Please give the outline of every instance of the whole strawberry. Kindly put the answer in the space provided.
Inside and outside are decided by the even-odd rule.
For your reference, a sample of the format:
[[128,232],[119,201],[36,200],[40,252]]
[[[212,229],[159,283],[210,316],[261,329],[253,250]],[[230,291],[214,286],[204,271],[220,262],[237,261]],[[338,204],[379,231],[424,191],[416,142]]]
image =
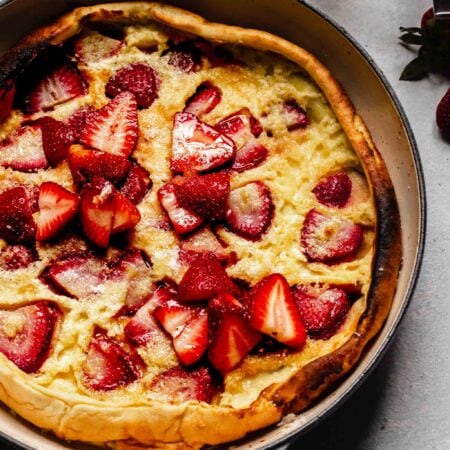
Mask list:
[[437,107],[436,112],[436,122],[438,127],[442,130],[450,131],[450,90],[449,88],[440,101]]

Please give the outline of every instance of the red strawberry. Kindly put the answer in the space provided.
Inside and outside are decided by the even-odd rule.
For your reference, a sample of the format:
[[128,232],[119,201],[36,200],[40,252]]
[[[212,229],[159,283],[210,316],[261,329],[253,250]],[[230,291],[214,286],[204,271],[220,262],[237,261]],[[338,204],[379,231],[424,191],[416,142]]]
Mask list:
[[183,208],[185,208],[206,220],[217,221],[224,219],[227,211],[227,201],[230,191],[230,173],[223,172],[214,173],[203,175],[195,175],[185,178],[176,178],[172,181],[175,187],[176,197]]
[[19,269],[28,267],[29,265],[37,260],[35,252],[28,248],[22,245],[13,245],[5,248],[0,254],[0,267],[5,270],[11,271]]
[[192,308],[181,304],[175,300],[171,300],[155,309],[154,315],[165,330],[173,339],[173,345],[176,353],[181,363],[186,366],[196,363],[202,357],[206,350],[208,341],[208,317],[206,309],[202,308]]
[[309,120],[306,111],[294,100],[289,100],[284,102],[283,107],[283,114],[286,124],[288,131],[292,131],[297,129],[304,128],[309,124]]
[[310,261],[331,263],[339,260],[341,258],[354,255],[358,249],[363,239],[363,230],[361,226],[341,217],[325,215],[312,208],[307,214],[304,221],[301,232],[301,243],[302,249]]
[[136,100],[133,94],[127,92],[123,92],[117,96],[102,108],[87,116],[85,124],[81,131],[80,142],[99,150],[125,157],[128,157],[134,149],[136,145],[138,134],[138,121]]
[[268,155],[268,151],[266,147],[256,141],[257,140],[252,140],[243,146],[237,153],[234,161],[232,167],[232,169],[240,173],[247,170],[251,169],[260,165],[266,160]]
[[84,125],[92,115],[95,115],[95,110],[90,106],[83,106],[75,111],[69,118],[66,124],[71,131],[73,135],[74,142],[78,142]]
[[211,111],[219,104],[221,100],[222,94],[219,88],[210,82],[208,81],[200,84],[193,95],[186,101],[186,105],[183,112],[191,113],[200,118]]
[[82,63],[87,64],[94,63],[111,57],[117,54],[123,46],[122,42],[116,39],[97,33],[80,37],[75,43],[74,46],[75,55]]
[[181,332],[173,336],[173,343],[175,351],[180,361],[183,365],[188,366],[197,363],[205,353],[208,345],[208,314],[206,309],[202,308],[192,310],[193,311]]
[[80,213],[81,223],[84,234],[90,241],[100,247],[106,248],[108,246],[112,230],[115,209],[114,188],[111,183],[106,182],[102,188],[89,186],[83,190],[81,194]]
[[23,126],[16,130],[11,136],[0,143],[0,165],[4,167],[9,167],[15,170],[27,172],[35,171],[39,169],[46,168],[48,164],[44,151],[42,133],[38,124]]
[[182,72],[189,73],[197,71],[200,65],[201,61],[201,55],[199,50],[193,44],[193,40],[186,40],[172,46],[168,52],[169,56],[168,63],[172,66],[177,68],[181,70]]
[[16,91],[14,83],[9,82],[7,85],[0,89],[0,124],[6,121],[10,114],[12,110],[14,101],[15,93]]
[[302,320],[310,336],[317,339],[328,339],[333,336],[339,327],[344,321],[351,306],[347,293],[343,290],[339,288],[333,288],[327,289],[308,285],[300,285],[293,289],[294,298],[299,309]]
[[224,375],[236,367],[244,358],[260,341],[262,337],[261,333],[255,329],[251,327],[245,318],[243,308],[239,301],[231,295],[227,293],[222,293],[209,302],[208,308],[211,320],[210,335],[210,341],[208,355],[209,360],[214,367]]
[[247,311],[250,323],[256,329],[284,344],[295,349],[299,349],[303,347],[306,341],[306,333],[305,328],[300,317],[299,311],[293,297],[288,283],[283,275],[276,273],[265,278],[254,287],[251,292],[251,299]]
[[166,332],[173,338],[181,333],[193,311],[193,309],[180,303],[175,299],[171,299],[166,302],[154,310],[153,314]]
[[237,151],[232,167],[236,171],[241,172],[255,167],[264,162],[267,157],[268,152],[266,148],[257,141],[256,137],[262,133],[263,129],[258,120],[253,116],[248,108],[244,108],[220,121],[216,126],[219,131],[232,139],[236,145]]
[[22,370],[27,373],[34,373],[38,371],[47,358],[50,350],[53,335],[58,315],[52,304],[46,301],[39,301],[34,303],[14,309],[0,310],[0,350],[5,356]]
[[263,182],[252,182],[231,191],[228,200],[227,222],[231,230],[245,238],[255,240],[260,238],[267,230],[271,224],[274,208],[270,190]]
[[114,215],[111,232],[113,234],[122,232],[128,230],[133,229],[141,219],[140,213],[136,206],[126,197],[121,193],[116,191],[114,194]]
[[40,186],[39,203],[39,215],[36,221],[37,227],[36,240],[41,241],[50,239],[57,235],[72,218],[73,220],[78,210],[79,196],[67,190],[61,186],[53,182],[45,182]]
[[190,370],[179,367],[174,367],[156,376],[152,381],[149,389],[156,394],[158,399],[165,402],[170,402],[181,403],[193,400],[210,403],[217,390],[215,386],[210,372],[207,367],[201,367],[194,370]]
[[431,7],[424,13],[421,19],[421,28],[423,29],[427,27],[428,23],[430,20],[434,19],[434,11],[433,7]]
[[332,207],[343,208],[347,203],[350,197],[352,189],[352,181],[346,173],[342,172],[322,178],[312,191],[319,202],[327,206]]
[[183,112],[175,114],[173,131],[172,136],[172,146],[171,169],[176,172],[206,171],[220,166],[231,160],[235,154],[235,146],[232,140],[201,121],[191,113]]
[[221,120],[216,126],[219,131],[233,139],[238,149],[242,147],[252,135],[257,138],[263,131],[263,128],[260,123],[252,114],[248,108],[243,108]]
[[125,304],[119,313],[122,314],[129,314],[136,311],[139,307],[143,305],[153,293],[155,287],[151,277],[152,272],[150,263],[141,251],[135,248],[129,248],[118,257],[113,266],[111,276],[115,278],[124,279],[128,280],[128,287],[125,299]]
[[161,286],[156,289],[153,294],[148,300],[136,313],[129,321],[125,327],[124,331],[127,338],[134,344],[138,346],[147,344],[154,339],[160,337],[163,333],[160,328],[153,315],[154,310],[158,307],[176,298],[176,292],[169,288],[163,287]]
[[6,190],[0,193],[0,211],[2,212],[0,218],[0,238],[4,239],[10,243],[26,244],[34,241],[36,232],[36,225],[33,219],[29,198],[27,192],[24,187],[17,187]]
[[94,334],[89,345],[87,356],[83,369],[83,380],[86,385],[93,390],[104,391],[115,389],[121,386],[127,385],[133,382],[139,378],[144,364],[138,355],[131,350],[126,348],[118,341],[106,335],[103,330],[97,329]]
[[61,162],[66,157],[69,146],[75,142],[75,136],[72,128],[63,122],[54,119],[50,117],[44,117],[38,121],[41,128],[43,149],[46,157],[50,164],[50,165],[55,166]]
[[25,100],[26,109],[28,113],[34,113],[40,111],[46,111],[51,109],[60,104],[79,96],[84,95],[85,91],[84,83],[76,68],[68,63],[55,68],[47,75],[40,79],[28,94]]
[[129,171],[124,183],[120,189],[120,192],[128,198],[132,203],[137,204],[143,199],[149,189],[151,188],[152,184],[148,171],[138,164],[134,163]]
[[180,301],[187,302],[208,300],[222,292],[226,292],[234,294],[239,294],[239,290],[228,275],[219,261],[214,255],[208,254],[200,254],[193,262],[180,281],[178,293]]
[[182,240],[180,248],[180,260],[185,264],[190,265],[196,258],[198,254],[212,254],[221,261],[226,261],[229,255],[228,251],[221,244],[209,227],[203,227],[186,238]]
[[88,254],[78,255],[74,255],[64,256],[56,261],[49,267],[45,276],[49,281],[59,289],[70,296],[80,299],[86,298],[94,294],[101,292],[102,286],[105,281],[104,275],[107,267],[103,261]]
[[172,182],[161,187],[158,191],[158,198],[162,206],[166,211],[172,224],[174,227],[176,232],[180,234],[185,234],[199,227],[202,223],[203,219],[197,215],[182,207],[176,196],[176,189]]
[[135,95],[137,104],[140,108],[147,108],[153,103],[157,96],[158,85],[154,70],[148,65],[140,63],[134,63],[119,70],[110,78],[105,87],[106,95],[113,98],[124,92],[129,92]]
[[448,89],[445,94],[440,101],[437,107],[436,112],[436,121],[437,125],[440,129],[445,131],[450,130],[450,89]]
[[83,232],[89,240],[98,246],[104,248],[108,246],[111,234],[122,232],[133,228],[140,221],[140,215],[139,211],[133,203],[115,189],[111,183],[103,181],[100,186],[91,185],[84,189],[81,194],[81,221]]
[[75,145],[70,147],[68,154],[68,162],[75,184],[80,187],[91,181],[95,177],[100,177],[113,183],[118,183],[125,178],[131,166],[130,162],[122,156],[108,153],[100,151],[90,150],[80,145]]

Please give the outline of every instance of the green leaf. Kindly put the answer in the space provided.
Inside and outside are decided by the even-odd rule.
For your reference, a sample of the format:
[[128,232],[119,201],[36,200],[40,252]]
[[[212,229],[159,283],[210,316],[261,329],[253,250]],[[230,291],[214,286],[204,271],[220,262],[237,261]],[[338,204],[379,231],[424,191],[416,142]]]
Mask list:
[[407,33],[399,37],[405,43],[415,45],[423,45],[424,41],[423,37],[421,36]]
[[402,32],[411,33],[415,33],[422,34],[422,29],[418,27],[400,27],[400,31]]
[[400,80],[405,80],[410,81],[417,80],[423,78],[427,74],[430,69],[430,65],[428,60],[419,56],[411,61],[403,70],[400,77]]

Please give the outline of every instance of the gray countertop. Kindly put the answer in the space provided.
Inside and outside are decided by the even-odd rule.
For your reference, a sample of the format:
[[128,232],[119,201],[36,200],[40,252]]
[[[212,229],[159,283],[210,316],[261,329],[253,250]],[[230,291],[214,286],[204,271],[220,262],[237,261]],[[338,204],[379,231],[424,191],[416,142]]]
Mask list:
[[450,203],[450,143],[443,140],[435,124],[435,107],[450,85],[450,80],[434,75],[418,82],[399,81],[399,74],[415,54],[399,45],[399,26],[418,26],[423,12],[431,6],[431,0],[340,0],[311,0],[307,2],[330,16],[350,33],[367,51],[384,73],[394,89],[404,109],[414,131],[423,165],[427,194],[427,231],[425,252],[420,276],[408,310],[404,317],[395,340],[377,368],[350,400],[328,419],[290,446],[289,450],[362,449],[418,449],[450,449],[450,400],[449,385],[450,359],[447,355],[449,346],[446,338],[450,336],[450,328],[447,321],[450,315],[450,278],[446,264],[450,259]]
[[[347,30],[366,50],[387,77],[404,108],[415,134],[424,169],[427,192],[428,216],[427,240],[422,268],[415,293],[392,346],[375,370],[347,403],[313,430],[289,446],[289,450],[362,449],[399,449],[418,450],[450,448],[450,395],[448,391],[450,367],[450,358],[446,357],[450,335],[447,319],[450,315],[450,278],[447,274],[446,262],[450,252],[450,195],[450,143],[444,141],[437,130],[434,120],[436,104],[450,85],[450,80],[437,76],[432,76],[419,82],[399,81],[399,75],[413,54],[398,43],[399,26],[417,26],[423,12],[431,6],[431,0],[310,0],[306,2],[327,14]],[[10,450],[8,446],[1,444],[1,449]]]

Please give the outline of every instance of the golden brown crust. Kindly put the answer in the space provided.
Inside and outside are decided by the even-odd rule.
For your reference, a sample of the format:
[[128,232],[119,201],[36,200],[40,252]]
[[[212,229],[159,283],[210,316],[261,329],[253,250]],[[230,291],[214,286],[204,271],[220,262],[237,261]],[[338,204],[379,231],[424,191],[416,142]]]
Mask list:
[[378,215],[377,232],[377,246],[372,281],[366,310],[361,318],[357,329],[347,343],[333,353],[311,362],[284,382],[267,388],[249,408],[239,410],[229,407],[212,406],[193,402],[180,405],[168,405],[156,402],[150,406],[117,407],[107,402],[79,400],[61,394],[57,399],[50,390],[27,383],[27,376],[8,364],[0,364],[0,398],[15,411],[40,427],[53,430],[61,438],[95,442],[120,441],[119,449],[139,449],[141,444],[156,447],[165,443],[171,448],[198,448],[205,444],[215,444],[240,438],[249,432],[277,422],[285,412],[300,412],[328,389],[330,385],[355,366],[368,342],[378,333],[387,316],[394,293],[401,259],[401,239],[400,220],[394,191],[383,161],[370,138],[370,134],[341,87],[326,68],[312,55],[295,45],[265,32],[207,22],[198,16],[170,6],[144,2],[110,4],[76,9],[52,24],[30,34],[0,60],[0,87],[17,74],[44,48],[61,43],[79,32],[82,24],[103,21],[133,23],[154,20],[215,42],[241,44],[248,47],[277,53],[293,61],[309,74],[326,96],[349,140],[362,162],[373,191]]

